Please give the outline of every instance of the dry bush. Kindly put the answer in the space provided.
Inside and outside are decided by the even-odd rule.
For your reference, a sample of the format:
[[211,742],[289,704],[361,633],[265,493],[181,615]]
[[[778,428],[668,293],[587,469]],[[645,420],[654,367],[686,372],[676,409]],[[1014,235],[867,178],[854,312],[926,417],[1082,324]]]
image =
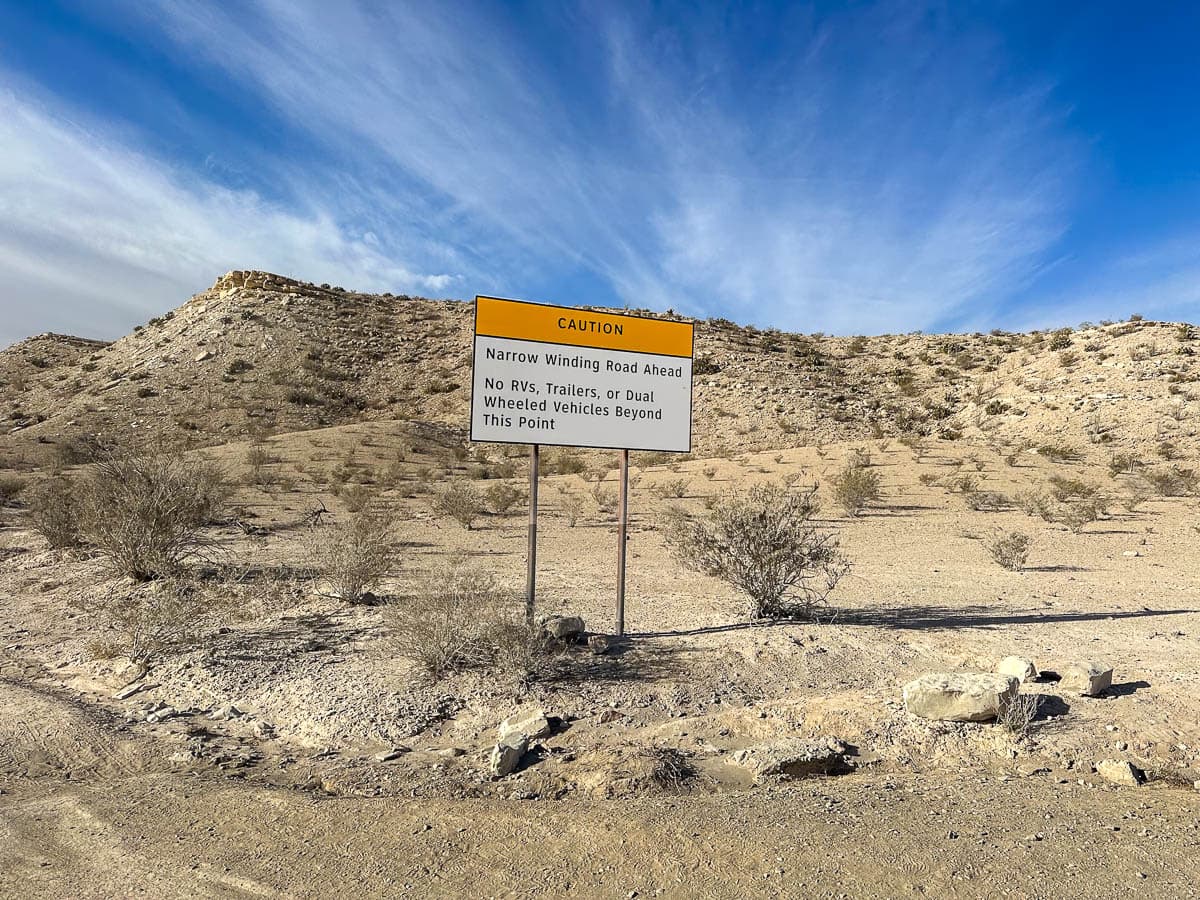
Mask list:
[[178,573],[186,562],[197,559],[211,560],[216,550],[215,542],[203,534],[203,529],[223,511],[231,490],[221,471],[210,462],[186,458],[178,453],[162,452],[142,455],[113,455],[96,464],[80,487],[82,529],[87,541],[97,547],[117,573],[142,581]]
[[274,456],[264,447],[260,445],[253,445],[247,451],[245,457],[245,463],[249,470],[248,483],[264,488],[268,487],[274,482],[274,477],[267,467],[273,463],[278,462],[278,458]]
[[1009,498],[1003,493],[994,491],[984,491],[974,490],[964,494],[963,498],[968,508],[977,511],[999,511],[1009,506],[1010,502]]
[[689,488],[691,483],[689,478],[684,477],[674,479],[668,479],[658,482],[652,489],[656,496],[662,499],[677,499],[685,497]]
[[44,538],[51,548],[62,549],[82,546],[83,542],[80,527],[80,503],[78,497],[78,483],[63,476],[55,476],[41,482],[27,492],[26,498],[29,506],[29,523],[33,530]]
[[378,508],[369,507],[332,526],[313,526],[309,536],[307,554],[312,564],[323,577],[332,596],[351,603],[363,602],[368,592],[379,584],[392,568],[395,550],[392,517]]
[[1177,497],[1195,493],[1200,482],[1200,477],[1192,470],[1175,466],[1167,469],[1160,469],[1146,474],[1145,477],[1159,495],[1169,497]]
[[193,581],[175,577],[168,577],[129,591],[122,591],[110,597],[101,607],[102,616],[124,637],[123,650],[130,660],[147,670],[166,653],[194,643],[205,632],[214,628],[226,620],[228,605]]
[[340,497],[350,512],[359,513],[377,500],[378,491],[367,485],[348,485],[340,490]]
[[439,677],[449,672],[470,669],[488,669],[522,676],[530,671],[536,652],[534,632],[525,623],[518,598],[510,591],[505,590],[491,573],[473,568],[460,558],[425,575],[416,582],[412,596],[388,604],[383,610],[391,644],[398,654],[412,661],[430,676]]
[[1086,525],[1099,519],[1105,512],[1103,501],[1094,498],[1083,501],[1061,504],[1054,516],[1053,520],[1064,525],[1076,534],[1081,533]]
[[455,480],[439,493],[434,501],[435,510],[451,517],[466,529],[470,530],[474,522],[479,516],[482,510],[482,500],[476,488],[467,481]]
[[938,482],[939,478],[938,474],[925,472],[919,475],[918,478],[919,483],[927,487],[933,486]]
[[869,503],[880,500],[881,494],[881,478],[878,472],[857,464],[852,459],[833,480],[835,498],[849,517],[858,517]]
[[1077,479],[1067,478],[1057,475],[1052,475],[1049,480],[1051,485],[1050,491],[1055,500],[1062,502],[1067,502],[1079,499],[1090,499],[1097,496],[1098,490],[1096,486]]
[[1032,538],[1021,532],[1013,530],[999,533],[987,544],[988,551],[994,561],[1007,570],[1017,572],[1022,571],[1032,543]]
[[1133,474],[1145,466],[1142,461],[1135,453],[1114,453],[1110,458],[1108,464],[1108,469],[1111,476],[1115,477],[1121,474]]
[[818,604],[823,603],[850,567],[833,534],[816,528],[811,521],[819,507],[816,486],[802,491],[791,491],[779,484],[757,484],[744,493],[726,493],[716,500],[709,516],[693,519],[677,510],[667,526],[667,542],[686,565],[724,580],[751,598],[751,618],[780,617],[811,613]]
[[1041,703],[1041,696],[1036,694],[1018,694],[1002,706],[996,721],[1006,730],[1018,736],[1023,736],[1029,733],[1036,719]]
[[572,528],[576,526],[583,510],[583,499],[578,494],[563,492],[561,499],[561,508],[563,515],[567,518],[568,526]]
[[486,492],[486,498],[489,508],[497,515],[505,515],[522,500],[524,492],[512,485],[504,483],[497,483],[490,486]]
[[17,475],[0,475],[0,507],[15,503],[20,497],[28,485],[27,480]]
[[601,511],[610,515],[616,512],[619,497],[614,489],[605,488],[602,484],[597,483],[592,489],[591,494]]

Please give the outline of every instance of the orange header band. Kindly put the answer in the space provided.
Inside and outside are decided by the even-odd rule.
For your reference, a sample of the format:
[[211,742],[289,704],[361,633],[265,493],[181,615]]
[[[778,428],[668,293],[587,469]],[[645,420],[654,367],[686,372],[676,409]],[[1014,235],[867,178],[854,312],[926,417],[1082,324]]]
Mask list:
[[689,358],[693,355],[693,324],[642,317],[603,313],[574,308],[553,306],[505,299],[476,296],[476,335],[535,341],[556,344],[638,352]]

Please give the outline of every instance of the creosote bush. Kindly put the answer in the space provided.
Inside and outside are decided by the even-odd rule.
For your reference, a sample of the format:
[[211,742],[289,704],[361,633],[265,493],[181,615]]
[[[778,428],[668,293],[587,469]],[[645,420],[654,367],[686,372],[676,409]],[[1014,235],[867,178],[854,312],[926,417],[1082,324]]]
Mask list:
[[392,646],[398,654],[412,661],[431,677],[440,677],[450,672],[471,669],[486,669],[521,677],[531,672],[537,653],[537,639],[533,630],[524,623],[521,607],[515,595],[501,586],[493,574],[470,567],[461,557],[448,564],[422,576],[416,582],[411,596],[389,603],[383,610]]
[[350,603],[361,603],[371,589],[375,588],[392,567],[395,547],[392,516],[378,507],[367,507],[335,525],[313,526],[308,539],[308,555],[312,564],[322,575],[332,596]]
[[177,574],[188,561],[212,559],[217,544],[203,533],[203,528],[221,514],[230,495],[230,487],[221,470],[209,462],[170,452],[113,455],[97,463],[79,486],[80,516],[84,538],[104,555],[117,573],[141,581]]
[[27,492],[26,497],[29,507],[29,523],[33,530],[45,539],[51,548],[64,549],[82,546],[83,542],[80,519],[80,505],[77,493],[79,484],[63,476],[54,476],[38,484]]
[[102,604],[102,614],[125,639],[122,648],[131,661],[147,670],[166,653],[194,642],[204,632],[226,620],[226,607],[194,581],[176,577],[167,577],[119,594]]
[[1024,533],[1014,530],[999,533],[988,543],[987,548],[994,561],[1004,568],[1010,571],[1019,572],[1024,568],[1032,542],[1032,538]]
[[811,520],[819,508],[816,486],[795,492],[775,483],[755,485],[743,493],[725,493],[715,500],[710,515],[694,519],[676,510],[667,528],[667,542],[686,565],[724,580],[751,598],[751,618],[777,618],[810,613],[825,600],[851,566],[840,550],[836,536],[815,526]]
[[487,503],[494,514],[501,515],[506,514],[522,500],[524,492],[512,485],[500,482],[490,486],[486,492]]
[[869,503],[880,500],[881,494],[881,478],[878,472],[866,467],[856,460],[851,460],[833,480],[834,496],[847,514],[852,517],[858,517]]
[[482,500],[479,493],[469,482],[456,480],[451,482],[436,498],[434,504],[437,511],[451,517],[466,529],[470,530],[474,522],[479,516],[482,509]]
[[14,475],[0,475],[0,507],[15,503],[20,497],[28,485],[26,480],[20,476]]

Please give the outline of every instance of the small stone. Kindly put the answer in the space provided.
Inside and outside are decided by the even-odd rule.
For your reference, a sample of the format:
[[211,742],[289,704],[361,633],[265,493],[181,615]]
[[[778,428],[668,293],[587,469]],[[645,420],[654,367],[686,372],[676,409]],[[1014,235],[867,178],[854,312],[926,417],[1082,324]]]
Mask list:
[[1122,553],[1123,557],[1128,558],[1135,558],[1141,555],[1139,551],[1135,550],[1129,550]]
[[542,625],[544,631],[552,637],[559,640],[570,640],[585,632],[585,624],[582,618],[575,616],[551,616],[546,619]]
[[1126,760],[1107,759],[1096,763],[1096,772],[1104,779],[1112,783],[1125,786],[1136,787],[1142,782],[1138,771]]
[[226,721],[239,718],[246,714],[232,703],[217,705],[209,712],[209,718],[218,721]]
[[143,682],[138,682],[126,686],[113,694],[113,699],[120,700],[126,699],[144,690],[149,686]]
[[1014,677],[1023,683],[1027,681],[1036,681],[1039,677],[1039,672],[1034,662],[1024,657],[1014,656],[1007,656],[998,663],[996,667],[997,673]]
[[1069,664],[1063,672],[1059,687],[1064,692],[1093,697],[1098,696],[1112,685],[1113,668],[1095,661],[1084,661]]
[[498,727],[498,737],[502,741],[510,735],[517,734],[525,735],[527,742],[550,735],[551,727],[543,708],[534,706],[520,710],[502,721]]
[[454,758],[463,756],[465,752],[462,748],[456,747],[441,748],[437,751],[437,755],[444,757],[452,757]]
[[374,758],[377,762],[384,763],[396,760],[403,755],[410,752],[410,747],[399,745],[376,754]]
[[523,734],[515,733],[501,739],[492,750],[489,761],[489,767],[493,777],[504,777],[512,773],[518,766],[528,747],[528,740]]
[[194,356],[194,361],[198,363],[201,362],[206,361],[212,358],[214,354],[210,350],[205,350]]

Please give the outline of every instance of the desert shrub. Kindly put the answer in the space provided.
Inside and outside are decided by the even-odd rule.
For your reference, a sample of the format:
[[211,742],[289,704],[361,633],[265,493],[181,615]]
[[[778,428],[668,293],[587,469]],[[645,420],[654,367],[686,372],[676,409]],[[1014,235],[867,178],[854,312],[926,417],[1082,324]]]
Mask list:
[[376,587],[392,568],[395,550],[392,518],[384,511],[376,507],[368,507],[333,526],[313,526],[308,538],[308,556],[312,564],[323,577],[332,596],[351,603],[362,603],[369,591]]
[[1058,443],[1048,443],[1037,446],[1037,450],[1040,455],[1049,460],[1061,462],[1078,460],[1082,458],[1082,452],[1077,448],[1070,445]]
[[249,482],[264,488],[272,484],[273,478],[267,467],[278,460],[264,446],[254,445],[248,448],[245,457],[245,462],[249,470]]
[[848,516],[854,517],[859,516],[869,503],[880,500],[881,494],[881,478],[878,472],[858,464],[851,460],[833,480],[834,496]]
[[1100,518],[1105,512],[1103,500],[1095,498],[1083,501],[1061,504],[1054,514],[1053,520],[1062,524],[1075,533],[1081,533],[1084,527]]
[[979,479],[975,476],[971,474],[961,474],[951,479],[948,486],[950,490],[965,494],[976,492],[979,486]]
[[378,499],[378,491],[367,485],[356,484],[346,486],[340,489],[339,495],[349,511],[353,513],[361,512]]
[[1049,480],[1051,486],[1050,492],[1054,499],[1060,502],[1066,502],[1077,499],[1086,499],[1096,497],[1098,490],[1096,486],[1077,479],[1067,478],[1053,474]]
[[1145,475],[1147,480],[1159,495],[1171,497],[1185,496],[1196,492],[1200,479],[1194,470],[1184,469],[1178,466],[1174,466],[1169,468],[1156,470]]
[[993,491],[981,491],[977,490],[966,492],[963,496],[964,501],[969,508],[976,511],[999,511],[1008,506],[1010,502],[1008,497],[1004,493]]
[[1136,454],[1132,453],[1114,453],[1110,458],[1108,464],[1108,470],[1111,476],[1115,477],[1121,474],[1132,474],[1137,472],[1144,464]]
[[466,529],[470,530],[474,522],[479,516],[482,510],[482,499],[476,488],[467,481],[456,480],[452,482],[438,494],[434,502],[435,509],[443,514],[451,517]]
[[919,483],[927,487],[935,485],[938,481],[938,475],[934,473],[929,473],[927,472],[919,474],[918,479]]
[[653,489],[654,493],[662,499],[677,499],[685,497],[691,482],[689,478],[680,478],[676,479],[667,479],[656,484]]
[[101,607],[102,616],[125,638],[123,649],[130,660],[147,670],[166,653],[194,642],[205,631],[225,620],[226,612],[224,605],[216,601],[195,582],[177,577],[169,577],[111,597]]
[[1006,730],[1018,736],[1022,736],[1028,734],[1037,716],[1041,701],[1041,696],[1034,694],[1017,694],[1002,706],[997,717],[997,723]]
[[1053,504],[1050,497],[1046,494],[1035,491],[1025,491],[1017,494],[1015,499],[1020,508],[1028,515],[1039,517],[1047,521],[1052,521]]
[[188,458],[178,453],[114,454],[97,464],[82,483],[80,493],[82,530],[88,542],[98,548],[116,572],[141,581],[178,573],[188,560],[211,558],[217,546],[202,530],[222,512],[230,495],[230,487],[220,469],[206,461]]
[[0,508],[16,502],[27,487],[27,481],[19,475],[0,475]]
[[513,507],[519,503],[524,495],[524,492],[512,485],[500,482],[490,486],[486,493],[486,499],[489,507],[496,515],[503,515],[509,512]]
[[26,497],[29,508],[29,523],[32,529],[46,540],[51,548],[60,549],[78,547],[83,544],[80,519],[80,505],[77,492],[79,484],[63,476],[55,476],[39,483],[28,491]]
[[676,512],[667,528],[668,545],[689,566],[726,581],[750,597],[752,618],[791,616],[810,612],[826,598],[850,568],[834,534],[817,528],[811,521],[819,507],[816,486],[796,492],[774,483],[756,485],[743,493],[727,493],[716,499],[709,515],[695,519]]
[[988,551],[994,561],[1004,568],[1017,573],[1022,570],[1027,559],[1033,538],[1021,532],[1013,530],[998,533],[987,545]]
[[412,661],[430,676],[439,677],[451,671],[471,669],[494,669],[520,675],[527,673],[536,654],[536,638],[532,629],[525,624],[518,599],[502,587],[492,574],[470,567],[460,558],[417,579],[412,595],[388,604],[384,609],[384,617],[392,647],[399,655]]
[[561,500],[560,507],[567,520],[569,527],[575,527],[582,513],[583,507],[583,500],[578,494],[570,493],[563,493]]
[[593,488],[591,492],[592,497],[602,512],[612,515],[616,510],[619,498],[616,491],[610,488],[607,488],[598,482]]
[[702,475],[708,480],[712,480],[716,476],[718,469],[714,466],[710,465],[702,468]]

